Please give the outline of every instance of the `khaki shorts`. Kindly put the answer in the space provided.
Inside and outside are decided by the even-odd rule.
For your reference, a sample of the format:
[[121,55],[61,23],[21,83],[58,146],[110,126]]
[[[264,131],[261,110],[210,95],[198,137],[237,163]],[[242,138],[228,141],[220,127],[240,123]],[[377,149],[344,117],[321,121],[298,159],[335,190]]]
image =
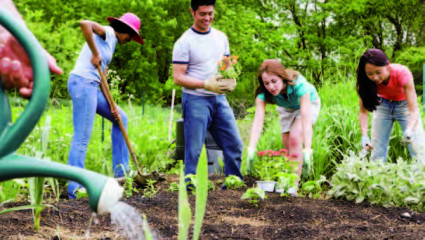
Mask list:
[[[300,109],[294,109],[286,108],[278,106],[276,109],[280,116],[281,132],[284,133],[290,132],[292,125],[295,121],[296,118],[301,116],[300,113]],[[313,125],[316,121],[317,121],[320,110],[321,105],[320,100],[318,97],[317,99],[311,102],[311,119]]]

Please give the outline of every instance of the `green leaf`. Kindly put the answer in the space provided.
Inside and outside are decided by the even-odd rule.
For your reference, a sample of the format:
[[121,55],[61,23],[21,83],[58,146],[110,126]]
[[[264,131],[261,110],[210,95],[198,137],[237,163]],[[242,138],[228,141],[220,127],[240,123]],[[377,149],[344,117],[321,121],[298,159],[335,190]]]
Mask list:
[[178,210],[178,221],[179,223],[178,228],[179,226],[178,239],[181,240],[185,240],[188,238],[188,234],[191,220],[191,211],[190,206],[188,201],[188,197],[187,193],[185,180],[184,175],[184,166],[185,165],[181,164],[180,173],[179,195],[178,203],[179,201]]
[[197,179],[196,197],[195,214],[195,221],[194,226],[193,239],[195,240],[199,239],[200,234],[204,216],[206,208],[208,192],[208,165],[205,146],[201,153],[200,158],[198,162],[196,179]]

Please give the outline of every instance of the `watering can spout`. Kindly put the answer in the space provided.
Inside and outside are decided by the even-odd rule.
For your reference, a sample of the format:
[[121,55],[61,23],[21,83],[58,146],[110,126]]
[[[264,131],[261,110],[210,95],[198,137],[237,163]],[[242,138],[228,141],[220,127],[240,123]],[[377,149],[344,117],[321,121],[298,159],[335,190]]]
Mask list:
[[99,214],[108,213],[114,205],[118,202],[122,195],[123,189],[114,178],[111,178],[94,172],[79,168],[54,162],[16,155],[10,155],[1,159],[0,164],[0,181],[4,181],[16,178],[37,177],[47,177],[62,178],[78,182],[86,188],[89,196],[89,205],[91,210]]

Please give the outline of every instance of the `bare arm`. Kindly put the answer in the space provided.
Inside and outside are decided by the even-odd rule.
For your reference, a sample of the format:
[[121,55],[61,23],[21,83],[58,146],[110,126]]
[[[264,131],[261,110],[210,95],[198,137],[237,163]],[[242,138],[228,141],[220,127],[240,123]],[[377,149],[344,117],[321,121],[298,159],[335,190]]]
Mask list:
[[415,90],[413,79],[410,79],[406,84],[404,87],[406,98],[407,103],[409,111],[409,119],[407,125],[407,129],[409,129],[412,131],[414,131],[420,115],[417,100],[417,96]]
[[191,89],[204,88],[204,81],[193,78],[186,75],[187,68],[187,64],[173,64],[173,78],[176,85]]
[[311,106],[310,95],[311,94],[308,93],[304,94],[300,99],[300,110],[302,121],[303,130],[303,134],[304,148],[307,149],[311,149],[312,141],[312,137],[313,133],[312,129],[311,112]]
[[81,31],[92,53],[92,57],[91,60],[92,64],[96,66],[97,68],[98,64],[100,67],[101,59],[98,50],[94,42],[93,36],[93,32],[94,33],[100,36],[104,39],[105,39],[106,33],[104,27],[97,23],[92,21],[86,20],[81,20],[80,25]]
[[[33,76],[32,67],[26,53],[18,41],[4,28],[0,25],[0,75],[2,87],[8,89],[16,88],[22,97],[26,98],[30,98],[33,90]],[[0,6],[13,16],[26,26],[22,17],[11,0],[0,0]],[[47,61],[50,71],[55,74],[62,74],[62,69],[57,64],[55,58],[49,54],[46,50],[44,50],[47,57]]]
[[256,98],[256,106],[254,120],[251,129],[250,140],[249,145],[249,149],[251,149],[255,150],[262,131],[263,127],[265,112],[266,102],[258,98]]
[[359,110],[360,108],[359,115],[359,123],[361,131],[362,136],[368,136],[368,130],[369,118],[369,114],[367,110],[364,106],[362,101],[360,97],[359,100]]

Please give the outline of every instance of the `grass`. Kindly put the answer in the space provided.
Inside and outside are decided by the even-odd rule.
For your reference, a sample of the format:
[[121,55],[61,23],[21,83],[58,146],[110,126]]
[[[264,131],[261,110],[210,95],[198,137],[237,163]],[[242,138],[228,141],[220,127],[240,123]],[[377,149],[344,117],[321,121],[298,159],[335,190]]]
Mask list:
[[[314,152],[313,157],[312,174],[305,180],[318,179],[323,174],[329,179],[334,173],[335,165],[342,160],[342,155],[351,151],[360,152],[360,131],[358,123],[358,99],[355,89],[355,77],[347,75],[346,81],[337,83],[324,83],[319,90],[322,106],[319,118],[314,127],[313,146]],[[146,166],[148,171],[164,168],[171,160],[168,154],[171,145],[168,140],[168,129],[170,109],[151,105],[146,105],[142,115],[142,106],[135,106],[128,102],[119,102],[121,106],[127,114],[129,121],[129,129],[128,134],[140,164]],[[46,117],[51,116],[49,140],[45,156],[54,161],[66,164],[73,133],[72,118],[72,105],[69,100],[63,101],[51,100],[47,109],[36,127],[17,152],[22,155],[27,155],[42,150],[41,137]],[[97,115],[95,119],[94,126],[86,158],[86,168],[112,177],[111,126],[110,121],[105,121],[104,141],[102,141],[102,119]],[[275,110],[275,106],[267,105],[263,132],[257,146],[258,150],[272,149],[277,150],[282,148],[278,113]],[[402,133],[397,123],[391,137],[389,152],[389,161],[394,162],[396,158],[409,159],[408,149],[400,144]],[[0,201],[19,198],[16,188],[21,189],[20,192],[26,192],[22,186],[13,180],[12,181],[0,183]],[[248,144],[251,126],[255,109],[252,107],[247,109],[248,115],[243,119],[237,121],[245,148]],[[23,111],[26,101],[19,98],[12,98],[11,102],[14,119]],[[179,104],[173,118],[174,122],[182,116]],[[172,139],[175,139],[175,124],[173,124]],[[64,188],[66,181],[61,181],[60,185]],[[241,163],[243,172],[245,163]],[[246,152],[244,152],[243,161],[246,157]]]

